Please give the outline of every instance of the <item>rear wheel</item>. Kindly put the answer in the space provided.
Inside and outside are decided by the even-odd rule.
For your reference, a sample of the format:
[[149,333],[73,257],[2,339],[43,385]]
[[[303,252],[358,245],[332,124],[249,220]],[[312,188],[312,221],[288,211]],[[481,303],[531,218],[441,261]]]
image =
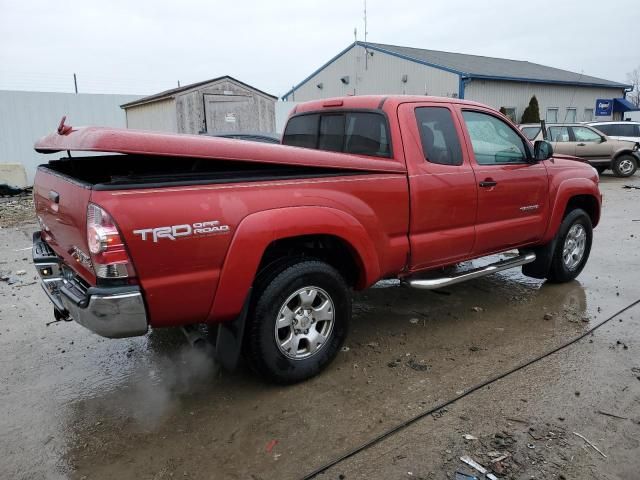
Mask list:
[[559,283],[567,282],[576,278],[580,273],[584,267],[588,259],[592,243],[592,226],[590,218],[584,210],[580,209],[576,209],[569,212],[565,217],[558,232],[555,251],[547,277],[550,282]]
[[616,176],[621,177],[628,177],[634,174],[638,168],[637,161],[634,156],[628,154],[624,154],[615,158],[612,162],[611,168]]
[[277,383],[293,383],[307,379],[317,374],[335,358],[346,336],[351,314],[351,297],[349,288],[340,274],[332,267],[324,262],[313,260],[299,260],[282,266],[270,276],[270,281],[258,285],[247,332],[247,357],[253,369],[266,378]]

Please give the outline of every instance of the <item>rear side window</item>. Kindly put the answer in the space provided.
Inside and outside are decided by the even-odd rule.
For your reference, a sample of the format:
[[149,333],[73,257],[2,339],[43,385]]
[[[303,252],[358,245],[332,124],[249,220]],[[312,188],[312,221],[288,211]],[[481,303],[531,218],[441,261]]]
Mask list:
[[562,126],[554,126],[548,128],[549,137],[551,141],[556,142],[569,142],[570,140],[569,130],[568,127]]
[[442,107],[418,107],[415,111],[425,159],[431,163],[447,165],[461,165],[463,161],[461,147],[450,110]]
[[604,134],[610,136],[619,135],[614,128],[616,125],[611,124],[608,124],[604,125],[594,125],[594,129],[595,128]]
[[283,144],[307,148],[316,148],[317,145],[318,135],[319,115],[305,115],[292,118],[287,124],[283,139]]
[[346,113],[336,113],[301,115],[290,119],[285,130],[282,143],[286,145],[317,149],[322,150],[385,157],[390,157],[390,141],[386,119],[382,114],[366,112],[348,112]]

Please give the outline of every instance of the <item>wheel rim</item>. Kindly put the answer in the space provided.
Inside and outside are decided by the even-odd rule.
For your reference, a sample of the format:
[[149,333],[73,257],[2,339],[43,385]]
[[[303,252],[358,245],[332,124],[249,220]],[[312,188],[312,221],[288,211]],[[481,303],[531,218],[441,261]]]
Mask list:
[[586,237],[587,239],[586,231],[583,225],[579,224],[574,224],[570,229],[565,239],[563,250],[563,260],[566,267],[570,270],[575,269],[583,259],[586,247]]
[[328,342],[335,320],[335,311],[333,302],[327,291],[315,286],[308,286],[299,289],[289,296],[282,305],[277,316],[275,324],[275,341],[281,353],[290,359],[299,360],[308,358],[316,354],[324,348]]
[[634,168],[634,164],[632,160],[625,158],[620,161],[618,165],[618,170],[619,170],[621,174],[626,175],[630,174],[633,170]]

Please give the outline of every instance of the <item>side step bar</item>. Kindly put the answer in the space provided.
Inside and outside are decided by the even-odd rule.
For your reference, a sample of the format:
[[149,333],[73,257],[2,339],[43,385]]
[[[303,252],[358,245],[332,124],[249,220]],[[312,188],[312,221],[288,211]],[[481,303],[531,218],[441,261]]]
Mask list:
[[514,258],[502,260],[492,264],[463,272],[453,276],[434,278],[409,280],[409,285],[414,288],[431,290],[448,286],[469,280],[477,278],[527,264],[536,260],[536,253],[527,253]]

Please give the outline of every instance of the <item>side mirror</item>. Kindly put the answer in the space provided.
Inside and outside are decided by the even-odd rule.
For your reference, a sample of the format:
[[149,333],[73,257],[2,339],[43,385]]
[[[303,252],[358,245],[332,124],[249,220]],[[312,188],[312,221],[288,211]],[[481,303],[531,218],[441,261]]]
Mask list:
[[534,143],[534,158],[539,161],[546,160],[553,156],[553,148],[550,142],[543,140],[539,140]]
[[605,142],[607,141],[607,137],[603,135],[601,137],[601,143]]

